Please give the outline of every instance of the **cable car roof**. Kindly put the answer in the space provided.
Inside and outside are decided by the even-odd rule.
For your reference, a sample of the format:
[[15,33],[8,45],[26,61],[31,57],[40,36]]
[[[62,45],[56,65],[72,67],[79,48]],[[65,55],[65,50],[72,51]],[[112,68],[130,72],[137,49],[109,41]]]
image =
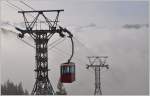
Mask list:
[[76,64],[72,62],[68,63],[62,63],[61,67],[62,66],[71,66]]

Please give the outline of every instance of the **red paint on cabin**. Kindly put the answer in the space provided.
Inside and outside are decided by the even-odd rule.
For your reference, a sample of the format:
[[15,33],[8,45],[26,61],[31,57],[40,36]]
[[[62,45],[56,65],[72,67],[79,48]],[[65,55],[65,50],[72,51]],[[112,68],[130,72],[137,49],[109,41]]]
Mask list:
[[75,64],[72,62],[68,63],[70,64],[66,63],[63,63],[61,66],[61,73],[60,71],[61,75],[61,82],[64,83],[73,83],[71,82],[75,81]]

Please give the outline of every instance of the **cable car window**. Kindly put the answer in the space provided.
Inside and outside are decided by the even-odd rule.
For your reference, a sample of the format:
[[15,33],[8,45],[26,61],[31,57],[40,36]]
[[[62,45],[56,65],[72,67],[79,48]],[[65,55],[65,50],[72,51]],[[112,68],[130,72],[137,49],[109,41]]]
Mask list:
[[75,73],[75,67],[73,65],[72,69],[72,73]]
[[71,66],[71,73],[75,73],[75,66]]
[[70,73],[70,67],[71,66],[67,67],[67,73]]
[[63,72],[64,70],[64,74],[68,73],[67,72],[67,67],[65,65]]
[[72,66],[70,66],[70,73],[72,73],[73,69],[72,71]]
[[69,68],[69,73],[71,73],[71,66],[67,67]]
[[73,73],[75,73],[75,67],[73,67]]
[[61,76],[64,72],[63,71],[63,67],[61,67]]

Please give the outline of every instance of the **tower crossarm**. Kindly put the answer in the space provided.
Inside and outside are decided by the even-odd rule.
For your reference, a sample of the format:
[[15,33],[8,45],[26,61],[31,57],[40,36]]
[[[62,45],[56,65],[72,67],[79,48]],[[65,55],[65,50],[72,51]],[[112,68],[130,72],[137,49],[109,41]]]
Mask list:
[[44,34],[49,33],[55,33],[56,30],[23,30],[17,27],[15,28],[23,34],[27,33],[29,34],[33,33],[42,34],[46,33]]
[[[44,31],[51,32],[58,31],[56,29],[58,20],[59,14],[61,11],[65,11],[62,9],[59,10],[41,10],[27,11],[18,11],[18,13],[22,13],[24,20],[25,26],[26,28],[27,29],[23,30],[18,29],[20,28],[16,28],[17,30],[22,31],[22,35],[23,34],[25,33],[24,31],[26,30],[26,32],[27,33],[30,33],[28,32],[33,33],[35,31],[39,31],[37,30],[33,30],[36,26],[37,28],[37,23],[40,23],[37,21],[42,21],[40,20],[39,19],[41,15],[43,17],[45,22],[44,23],[49,27]],[[46,12],[56,12],[56,18],[55,16],[54,20],[52,20],[48,18],[47,18],[46,14],[43,14]],[[33,13],[32,14],[36,15],[35,16],[32,21],[31,19],[30,22],[26,15],[27,14],[31,13],[29,14]],[[35,13],[37,13],[37,14],[33,14]]]
[[98,58],[96,59],[101,58],[108,58],[108,56],[86,56],[90,59],[91,58]]
[[103,64],[99,65],[87,65],[87,68],[92,67],[96,68],[97,67],[104,67],[108,69],[109,69],[109,65]]
[[18,11],[18,13],[28,13],[41,12],[56,12],[65,11],[62,9],[58,9],[60,10],[40,10],[28,11]]

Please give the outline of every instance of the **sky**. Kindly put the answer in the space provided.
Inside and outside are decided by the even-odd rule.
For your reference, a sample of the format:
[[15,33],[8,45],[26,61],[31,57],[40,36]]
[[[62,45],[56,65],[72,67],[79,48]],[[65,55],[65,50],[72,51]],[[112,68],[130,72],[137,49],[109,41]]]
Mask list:
[[[101,71],[102,93],[105,95],[145,95],[149,93],[148,53],[148,30],[149,24],[148,1],[130,1],[132,0],[123,1],[119,0],[115,1],[106,0],[108,1],[98,0],[33,0],[24,0],[24,2],[28,4],[37,10],[52,9],[65,9],[60,15],[60,19],[59,25],[68,28],[74,35],[74,37],[78,40],[74,40],[75,44],[75,55],[72,61],[76,63],[76,81],[71,84],[64,84],[68,94],[77,95],[92,95],[94,91],[94,70],[91,69],[87,70],[86,68],[86,64],[89,64],[87,56],[99,55],[97,56],[108,56],[107,62],[111,68],[107,70],[105,68]],[[35,51],[33,48],[25,44],[17,38],[16,34],[2,30],[1,31],[1,57],[2,61],[1,68],[1,81],[2,83],[9,79],[16,83],[22,82],[24,87],[31,92],[33,85],[35,81],[35,72],[34,74],[35,63],[34,59]],[[69,54],[65,54],[70,52],[71,46],[68,39],[65,39],[65,41],[59,45],[49,51],[49,69],[52,69],[49,73],[49,78],[55,90],[57,90],[57,85],[59,78],[59,72],[60,64],[64,62],[69,58]],[[3,28],[17,32],[14,28],[14,26],[24,27],[22,24],[23,20],[22,15],[18,13],[19,9],[12,8],[9,3],[3,0],[1,2],[1,28]],[[12,3],[25,10],[31,10],[26,6],[21,3],[17,0],[8,0]],[[32,44],[34,44],[30,37],[26,36],[25,40]],[[54,39],[49,41],[50,43],[57,38],[57,35]],[[59,50],[58,49],[64,50],[63,52]],[[79,44],[78,39],[80,42]]]

